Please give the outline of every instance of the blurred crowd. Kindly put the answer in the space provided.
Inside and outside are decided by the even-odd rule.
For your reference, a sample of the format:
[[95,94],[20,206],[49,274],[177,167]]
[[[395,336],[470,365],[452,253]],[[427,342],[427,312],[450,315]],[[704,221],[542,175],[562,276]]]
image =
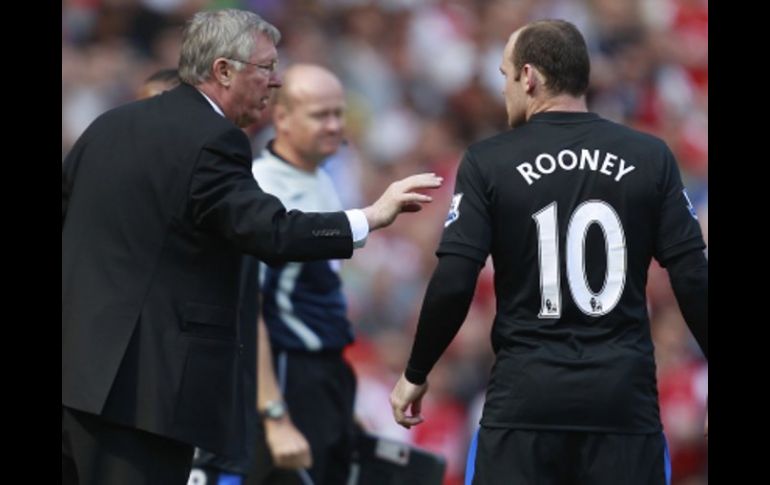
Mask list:
[[[387,397],[406,361],[427,281],[437,261],[434,255],[453,190],[455,171],[466,145],[507,128],[499,61],[510,32],[536,18],[561,18],[574,22],[587,38],[592,64],[589,110],[663,138],[675,153],[708,242],[708,0],[95,0],[64,0],[62,15],[62,159],[83,130],[103,111],[134,99],[141,83],[158,69],[176,66],[182,23],[199,9],[234,7],[254,10],[282,31],[279,54],[282,67],[301,61],[326,65],[342,79],[347,95],[347,144],[325,165],[336,182],[344,207],[357,207],[372,201],[395,178],[422,171],[433,171],[445,177],[445,184],[426,211],[401,218],[391,227],[378,233],[343,266],[342,274],[358,341],[346,351],[358,374],[357,412],[364,427],[376,433],[410,442],[446,456],[448,463],[446,485],[462,483],[467,445],[478,421],[492,356],[489,335],[495,309],[491,260],[483,269],[468,319],[431,376],[431,390],[423,407],[426,422],[408,431],[394,424]],[[707,367],[679,312],[664,269],[653,263],[648,280],[649,311],[655,344],[662,418],[673,462],[673,484],[688,485],[706,483],[707,453],[702,431],[708,383]],[[250,131],[256,154],[272,136],[268,112]]]

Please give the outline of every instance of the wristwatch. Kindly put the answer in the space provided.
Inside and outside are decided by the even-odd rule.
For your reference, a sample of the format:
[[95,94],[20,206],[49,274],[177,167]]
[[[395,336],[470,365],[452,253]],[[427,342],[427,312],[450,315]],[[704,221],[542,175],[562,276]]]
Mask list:
[[285,402],[280,400],[274,400],[266,403],[266,405],[264,409],[260,411],[260,416],[264,419],[276,420],[280,419],[286,415],[287,411],[287,407]]

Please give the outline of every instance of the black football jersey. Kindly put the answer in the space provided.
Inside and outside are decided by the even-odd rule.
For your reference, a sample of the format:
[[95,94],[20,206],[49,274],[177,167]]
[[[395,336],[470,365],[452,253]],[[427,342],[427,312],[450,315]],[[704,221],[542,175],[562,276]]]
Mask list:
[[459,254],[483,263],[491,254],[498,307],[491,336],[496,359],[491,375],[482,422],[484,426],[633,433],[647,433],[660,431],[654,359],[645,295],[648,267],[653,256],[662,264],[683,252],[705,248],[699,224],[683,186],[674,157],[664,141],[585,112],[545,112],[534,115],[526,124],[470,146],[458,169],[455,192],[437,254]]

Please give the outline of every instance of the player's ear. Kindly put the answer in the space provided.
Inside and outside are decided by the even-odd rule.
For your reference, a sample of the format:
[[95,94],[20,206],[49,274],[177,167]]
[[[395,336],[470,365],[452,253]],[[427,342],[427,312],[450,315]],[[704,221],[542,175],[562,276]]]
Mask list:
[[524,83],[524,89],[527,94],[531,94],[538,87],[543,88],[545,79],[544,77],[534,65],[526,63],[522,66],[521,73],[521,82]]

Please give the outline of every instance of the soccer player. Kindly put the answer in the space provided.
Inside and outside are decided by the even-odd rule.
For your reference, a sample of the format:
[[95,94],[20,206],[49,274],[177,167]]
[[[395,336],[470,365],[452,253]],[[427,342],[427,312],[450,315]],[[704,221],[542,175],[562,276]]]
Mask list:
[[665,445],[658,408],[653,350],[645,294],[648,267],[653,257],[667,269],[682,312],[703,353],[708,357],[707,330],[708,268],[701,231],[681,181],[674,156],[662,140],[609,121],[587,111],[585,97],[591,68],[584,38],[572,24],[558,19],[530,23],[509,36],[500,69],[505,79],[504,96],[511,130],[469,146],[458,170],[456,188],[437,253],[440,259],[427,289],[409,362],[390,397],[395,420],[408,428],[423,421],[420,411],[428,374],[457,331],[469,308],[479,271],[490,253],[494,264],[497,313],[491,333],[496,360],[488,384],[475,461],[474,484],[666,484]]

